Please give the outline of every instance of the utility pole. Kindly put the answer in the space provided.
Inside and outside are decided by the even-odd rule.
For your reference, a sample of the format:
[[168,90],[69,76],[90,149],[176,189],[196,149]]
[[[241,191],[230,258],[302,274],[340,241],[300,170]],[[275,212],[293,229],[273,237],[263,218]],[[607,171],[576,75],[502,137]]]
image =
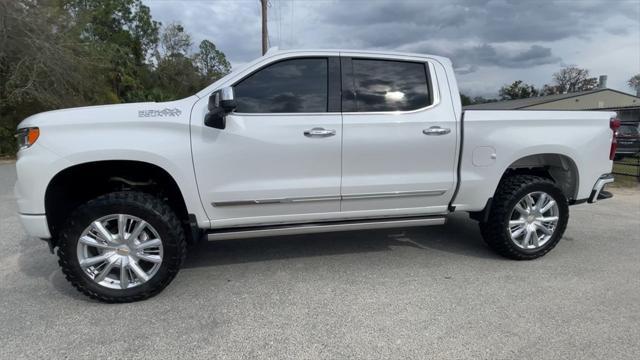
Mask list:
[[267,52],[268,48],[268,36],[267,15],[268,0],[259,0],[261,1],[262,23],[262,55],[263,55]]

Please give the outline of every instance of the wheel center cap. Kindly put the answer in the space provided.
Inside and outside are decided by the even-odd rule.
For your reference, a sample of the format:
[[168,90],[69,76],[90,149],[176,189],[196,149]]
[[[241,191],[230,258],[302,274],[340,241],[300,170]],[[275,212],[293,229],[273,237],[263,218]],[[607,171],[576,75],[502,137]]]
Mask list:
[[116,252],[118,255],[125,256],[129,255],[129,248],[125,246],[121,246],[116,249]]
[[534,222],[535,221],[535,217],[534,215],[530,215],[527,217],[527,221],[530,223]]

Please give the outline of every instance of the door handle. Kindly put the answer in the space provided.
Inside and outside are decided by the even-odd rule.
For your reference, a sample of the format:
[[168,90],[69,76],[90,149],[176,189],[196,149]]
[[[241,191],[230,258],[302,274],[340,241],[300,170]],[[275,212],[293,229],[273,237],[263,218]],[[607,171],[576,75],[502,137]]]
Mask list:
[[332,129],[326,129],[318,127],[314,127],[314,128],[307,130],[304,131],[304,136],[309,137],[328,137],[336,135],[336,131]]
[[447,134],[451,132],[450,128],[442,128],[438,126],[432,126],[432,127],[422,130],[423,134],[428,135],[443,135]]

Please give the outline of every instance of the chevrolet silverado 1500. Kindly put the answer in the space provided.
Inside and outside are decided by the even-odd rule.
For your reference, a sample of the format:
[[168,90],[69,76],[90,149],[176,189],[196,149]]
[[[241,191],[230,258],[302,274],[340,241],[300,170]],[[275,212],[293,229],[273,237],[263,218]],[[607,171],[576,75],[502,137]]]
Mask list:
[[569,217],[569,205],[596,201],[603,187],[614,180],[610,175],[616,144],[617,114],[610,112],[548,111],[463,111],[451,62],[446,58],[428,55],[353,51],[274,51],[224,77],[193,96],[176,101],[122,104],[58,110],[33,115],[18,125],[17,196],[21,221],[30,236],[47,240],[52,250],[56,249],[65,277],[84,294],[106,302],[127,302],[152,297],[170,283],[183,263],[188,243],[204,238],[215,240],[294,234],[443,224],[451,211],[468,212],[478,223],[482,235],[491,248],[508,258],[522,260],[538,258],[554,248],[564,233]]

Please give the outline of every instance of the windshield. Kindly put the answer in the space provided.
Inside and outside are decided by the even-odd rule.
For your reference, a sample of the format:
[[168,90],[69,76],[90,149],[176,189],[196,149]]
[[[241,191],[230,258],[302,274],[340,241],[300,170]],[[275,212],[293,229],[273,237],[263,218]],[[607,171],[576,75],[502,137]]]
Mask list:
[[618,130],[618,134],[621,136],[636,136],[639,134],[639,130],[637,125],[622,125]]

